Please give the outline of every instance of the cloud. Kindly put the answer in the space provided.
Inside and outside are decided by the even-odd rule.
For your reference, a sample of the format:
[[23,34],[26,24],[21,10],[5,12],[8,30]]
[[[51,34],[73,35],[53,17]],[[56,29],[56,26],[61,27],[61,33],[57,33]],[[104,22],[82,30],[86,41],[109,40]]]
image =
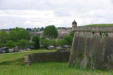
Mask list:
[[27,28],[28,27],[38,27],[45,26],[53,24],[57,26],[71,27],[71,22],[75,19],[77,20],[78,24],[78,25],[82,25],[94,23],[113,23],[112,18],[113,20],[113,15],[112,17],[113,11],[113,4],[112,0],[78,0],[56,0],[58,1],[50,0],[17,0],[0,0],[0,28],[6,28],[21,27]]

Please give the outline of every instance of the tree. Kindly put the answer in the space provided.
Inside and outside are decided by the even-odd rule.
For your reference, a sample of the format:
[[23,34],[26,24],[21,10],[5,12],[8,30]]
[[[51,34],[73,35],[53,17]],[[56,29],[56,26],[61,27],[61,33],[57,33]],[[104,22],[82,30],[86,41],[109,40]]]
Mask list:
[[5,31],[0,31],[0,42],[3,44],[5,44],[8,40],[9,37],[7,32]]
[[36,35],[34,35],[32,39],[33,45],[35,49],[39,49],[40,47],[40,40],[38,36]]
[[21,28],[14,28],[16,29],[12,29],[10,32],[9,36],[10,40],[17,42],[20,40],[24,39],[25,40],[29,40],[30,38],[30,36],[29,31],[28,33],[25,29]]
[[57,28],[53,25],[49,25],[51,26],[47,26],[44,30],[44,33],[43,33],[45,37],[50,38],[57,38],[58,34]]
[[40,31],[43,31],[45,29],[42,27],[41,26]]
[[18,40],[17,45],[19,49],[23,49],[28,48],[30,44],[28,40],[25,40],[23,39],[19,41]]
[[16,43],[10,40],[4,45],[9,48],[14,48],[16,45]]
[[4,46],[4,44],[0,42],[0,48]]

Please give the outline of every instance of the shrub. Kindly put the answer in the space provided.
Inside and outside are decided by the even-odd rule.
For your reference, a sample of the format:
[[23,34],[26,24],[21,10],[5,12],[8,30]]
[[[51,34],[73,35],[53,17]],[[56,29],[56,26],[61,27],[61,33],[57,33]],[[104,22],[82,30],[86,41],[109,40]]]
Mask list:
[[49,40],[43,37],[39,40],[41,41],[41,46],[42,44],[43,48],[47,48],[49,45]]
[[30,44],[28,40],[23,40],[23,39],[19,41],[18,40],[17,45],[19,49],[23,49],[28,48]]
[[4,45],[9,48],[14,48],[16,45],[16,43],[10,40]]
[[69,35],[70,36],[65,36],[64,39],[65,40],[67,41],[67,45],[72,45],[72,43],[73,37]]
[[51,45],[56,46],[56,40],[54,39],[50,39],[52,40],[48,40],[50,46]]
[[56,44],[57,42],[57,46],[63,46],[67,44],[68,42],[64,39],[59,39],[61,40],[57,40]]

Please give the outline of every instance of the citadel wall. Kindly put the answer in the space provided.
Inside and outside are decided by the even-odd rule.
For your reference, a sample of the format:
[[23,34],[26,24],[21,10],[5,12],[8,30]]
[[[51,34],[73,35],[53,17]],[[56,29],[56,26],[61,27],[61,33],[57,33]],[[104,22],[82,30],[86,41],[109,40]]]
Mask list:
[[70,54],[69,65],[72,66],[77,66],[81,68],[85,68],[98,69],[113,69],[113,27],[109,26],[104,26],[106,27],[79,27],[75,28],[74,32],[75,32],[73,41],[71,55]]

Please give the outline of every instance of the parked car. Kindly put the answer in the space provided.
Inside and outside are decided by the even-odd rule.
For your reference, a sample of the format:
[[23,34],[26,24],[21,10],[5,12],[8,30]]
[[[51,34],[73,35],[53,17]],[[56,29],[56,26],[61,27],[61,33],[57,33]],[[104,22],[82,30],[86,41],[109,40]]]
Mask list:
[[57,46],[56,49],[58,50],[63,48],[61,46]]
[[10,54],[12,52],[14,52],[14,49],[9,49]]
[[64,45],[64,48],[70,48],[70,46],[68,45]]
[[49,46],[48,49],[50,50],[55,48],[55,46]]
[[4,47],[0,48],[0,53],[9,53],[9,51],[7,47]]

